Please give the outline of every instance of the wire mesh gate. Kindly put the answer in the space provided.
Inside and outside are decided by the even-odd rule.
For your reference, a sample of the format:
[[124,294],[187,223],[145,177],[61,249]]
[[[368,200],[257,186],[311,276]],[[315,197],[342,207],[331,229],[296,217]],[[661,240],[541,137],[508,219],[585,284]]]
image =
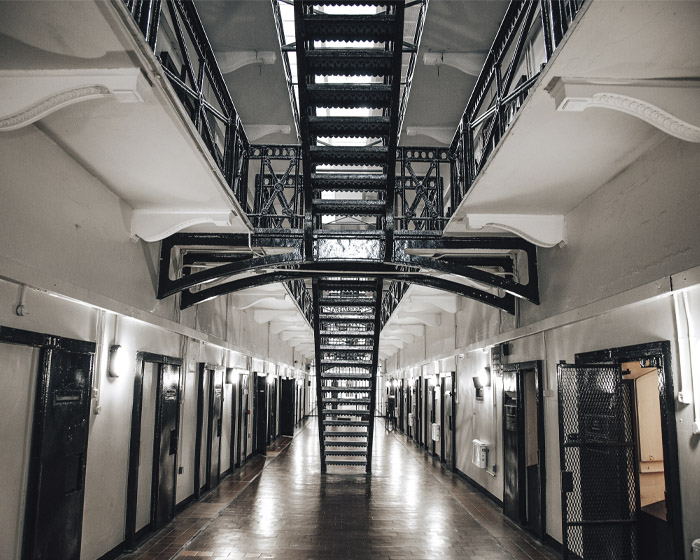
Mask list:
[[620,368],[607,366],[580,367],[560,364],[558,371],[562,502],[563,559],[610,560],[636,560],[638,556],[636,528],[637,508],[637,487],[630,386],[622,381]]

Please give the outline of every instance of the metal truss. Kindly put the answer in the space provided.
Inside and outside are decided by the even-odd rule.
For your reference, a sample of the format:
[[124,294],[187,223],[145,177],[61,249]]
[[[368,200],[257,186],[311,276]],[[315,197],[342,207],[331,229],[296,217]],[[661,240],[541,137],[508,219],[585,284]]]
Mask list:
[[[329,277],[338,279],[368,277],[429,287],[463,296],[491,306],[511,314],[515,313],[515,297],[539,304],[536,247],[527,241],[512,237],[488,237],[450,238],[398,232],[394,240],[393,261],[358,259],[320,259],[316,250],[309,259],[303,253],[303,235],[301,231],[288,230],[283,234],[277,230],[271,232],[262,230],[249,236],[244,234],[178,234],[163,241],[161,250],[158,295],[159,299],[181,292],[180,304],[183,309],[214,297],[254,287],[281,282],[296,282],[293,292],[300,308],[309,310],[310,297],[301,280]],[[528,279],[524,285],[516,278],[516,271]],[[180,272],[174,270],[173,263],[180,263]],[[397,294],[400,288],[392,288]]]

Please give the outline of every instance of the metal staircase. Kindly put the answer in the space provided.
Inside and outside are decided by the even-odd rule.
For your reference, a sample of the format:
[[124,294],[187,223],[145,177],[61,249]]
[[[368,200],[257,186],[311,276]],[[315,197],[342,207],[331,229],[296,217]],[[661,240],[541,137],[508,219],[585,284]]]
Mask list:
[[[292,101],[299,99],[299,145],[249,145],[238,117],[232,112],[227,121],[227,145],[220,169],[254,228],[250,233],[179,232],[161,241],[157,298],[177,297],[181,311],[223,295],[280,283],[293,298],[305,321],[313,327],[322,472],[328,468],[371,470],[373,432],[380,333],[410,285],[421,286],[468,298],[514,315],[518,298],[539,305],[537,254],[534,244],[517,237],[479,235],[443,236],[443,229],[478,173],[472,143],[475,124],[468,114],[460,125],[458,138],[451,147],[396,147],[429,0],[294,0],[295,44],[281,44]],[[176,4],[182,10],[181,21],[195,41],[206,71],[217,75],[216,83],[224,84],[192,3]],[[171,83],[189,96],[197,93],[164,66]],[[293,88],[289,59],[294,49],[298,72],[298,96]],[[482,71],[484,85],[504,60],[502,56]],[[513,2],[508,21],[521,18],[522,4]],[[499,44],[507,45],[514,40],[515,32],[499,33]],[[478,92],[474,107],[480,107],[484,86]],[[410,37],[404,41],[404,10]],[[195,114],[195,124],[209,123]],[[449,184],[450,201],[444,191]]]
[[396,154],[404,25],[404,1],[295,0],[296,49],[298,72],[303,171],[305,190],[305,239],[307,254],[319,247],[318,240],[335,249],[326,256],[346,260],[348,268],[333,275],[313,279],[314,323],[320,441],[323,473],[329,465],[360,467],[370,473],[383,280],[352,272],[352,257],[361,260],[371,255],[353,254],[353,240],[374,240],[384,250],[372,256],[385,261],[391,259]]

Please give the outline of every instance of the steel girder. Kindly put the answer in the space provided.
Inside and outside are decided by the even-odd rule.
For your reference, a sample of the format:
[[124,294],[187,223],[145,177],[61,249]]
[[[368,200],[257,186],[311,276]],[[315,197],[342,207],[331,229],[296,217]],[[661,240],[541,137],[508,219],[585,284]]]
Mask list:
[[[374,260],[311,260],[304,257],[302,232],[293,230],[275,230],[274,234],[267,231],[261,231],[249,236],[244,234],[177,234],[163,241],[161,249],[158,298],[162,299],[176,293],[182,293],[180,305],[183,309],[217,296],[267,284],[303,279],[333,277],[339,282],[361,278],[379,278],[430,287],[469,298],[513,314],[517,297],[539,304],[536,247],[521,238],[499,237],[446,238],[434,235],[395,234],[393,262]],[[512,276],[521,260],[516,256],[519,251],[526,256],[527,284],[520,283]],[[169,277],[173,259],[180,260],[186,270],[199,263],[203,270],[179,274],[174,278]],[[449,274],[450,278],[434,276],[435,272]],[[182,257],[172,252],[178,248],[184,253]],[[424,252],[438,256],[414,254]]]

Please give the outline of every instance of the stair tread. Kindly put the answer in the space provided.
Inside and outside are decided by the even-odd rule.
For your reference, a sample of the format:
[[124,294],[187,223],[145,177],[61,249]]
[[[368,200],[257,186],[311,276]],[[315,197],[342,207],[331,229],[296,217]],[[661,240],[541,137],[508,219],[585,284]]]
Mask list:
[[366,108],[377,109],[388,108],[391,102],[391,86],[383,84],[308,84],[307,89],[311,106],[330,108]]
[[326,48],[307,50],[305,54],[308,74],[323,75],[364,76],[383,76],[392,74],[393,52],[382,49],[347,49]]
[[315,40],[326,40],[359,41],[370,40],[381,41],[391,39],[394,30],[395,18],[394,14],[381,14],[356,15],[342,14],[320,14],[305,18],[304,23],[309,38]]
[[366,439],[368,435],[368,432],[350,431],[324,431],[323,433],[324,437],[335,437],[344,438],[349,437],[362,438],[364,437]]
[[368,174],[312,173],[311,178],[312,188],[316,190],[342,192],[361,192],[365,191],[374,192],[380,192],[386,190],[386,186],[387,178],[385,174]]
[[323,351],[330,351],[353,352],[358,352],[362,351],[365,352],[369,352],[373,351],[373,347],[368,345],[368,346],[359,347],[355,346],[326,345],[321,345],[320,348]]
[[359,380],[371,380],[371,374],[362,375],[354,374],[329,374],[325,372],[321,372],[322,379],[336,379]]
[[327,465],[344,466],[366,466],[367,462],[366,460],[359,460],[355,461],[347,460],[334,460],[328,459],[325,461]]
[[371,388],[367,387],[350,387],[352,388],[344,387],[323,387],[322,390],[324,392],[348,392],[346,393],[359,392],[366,393],[371,392]]
[[366,449],[365,451],[353,450],[325,450],[324,453],[327,456],[366,456],[367,454]]
[[344,332],[324,331],[320,331],[320,336],[330,338],[360,338],[369,339],[374,338],[374,333],[370,332],[354,333]]
[[386,201],[364,201],[342,200],[331,200],[315,199],[313,202],[313,209],[318,214],[356,215],[383,215],[386,209]]
[[344,398],[340,399],[334,398],[323,398],[323,404],[348,404],[367,405],[372,402],[368,399],[348,399]]
[[389,135],[391,131],[389,117],[322,117],[314,116],[309,118],[309,127],[312,136],[331,137],[385,137]]
[[367,447],[367,441],[338,441],[333,440],[329,441],[324,441],[325,446],[334,447]]
[[327,426],[345,426],[349,427],[353,426],[360,427],[369,427],[369,421],[355,421],[333,420],[324,420],[323,424]]

